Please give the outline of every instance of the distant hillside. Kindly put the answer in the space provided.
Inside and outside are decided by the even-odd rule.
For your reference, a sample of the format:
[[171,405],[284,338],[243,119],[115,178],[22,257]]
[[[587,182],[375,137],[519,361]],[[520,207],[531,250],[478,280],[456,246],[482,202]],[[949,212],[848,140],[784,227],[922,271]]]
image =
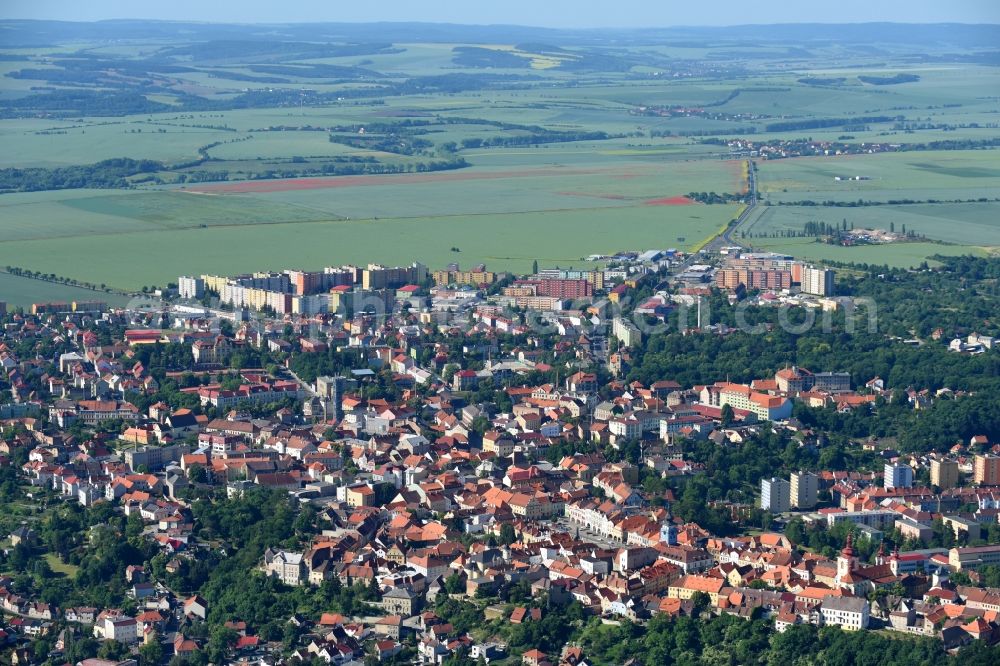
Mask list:
[[777,41],[784,43],[825,44],[830,42],[871,44],[886,43],[920,46],[922,50],[943,48],[994,49],[1000,44],[1000,25],[875,23],[847,24],[786,24],[719,27],[683,27],[628,29],[561,30],[535,27],[499,25],[485,26],[427,23],[405,23],[225,24],[136,20],[115,20],[86,23],[55,21],[0,20],[0,48],[52,45],[77,40],[137,40],[160,39],[182,42],[198,42],[216,40],[302,41],[313,42],[381,42],[412,41],[459,43],[553,43],[563,45],[608,45],[615,44],[650,45],[676,42]]

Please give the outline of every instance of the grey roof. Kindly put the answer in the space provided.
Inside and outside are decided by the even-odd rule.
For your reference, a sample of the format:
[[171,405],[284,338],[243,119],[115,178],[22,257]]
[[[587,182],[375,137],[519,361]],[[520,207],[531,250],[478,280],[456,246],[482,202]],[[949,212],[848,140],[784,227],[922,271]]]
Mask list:
[[828,596],[823,599],[822,604],[822,608],[827,609],[848,612],[862,613],[868,605],[867,599],[859,597],[840,597]]

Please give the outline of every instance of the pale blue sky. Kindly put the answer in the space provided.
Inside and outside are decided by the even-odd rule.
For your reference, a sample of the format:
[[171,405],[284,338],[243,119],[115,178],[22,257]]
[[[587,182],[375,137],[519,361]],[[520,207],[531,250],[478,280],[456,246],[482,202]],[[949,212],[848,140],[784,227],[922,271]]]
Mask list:
[[0,0],[0,18],[25,18],[87,21],[116,18],[136,18],[222,22],[325,22],[414,21],[477,24],[509,24],[552,27],[655,27],[803,22],[849,23],[854,22],[885,21],[922,23],[933,22],[1000,23],[1000,0],[705,0],[698,2],[683,0],[371,0],[365,2],[338,0],[171,0]]

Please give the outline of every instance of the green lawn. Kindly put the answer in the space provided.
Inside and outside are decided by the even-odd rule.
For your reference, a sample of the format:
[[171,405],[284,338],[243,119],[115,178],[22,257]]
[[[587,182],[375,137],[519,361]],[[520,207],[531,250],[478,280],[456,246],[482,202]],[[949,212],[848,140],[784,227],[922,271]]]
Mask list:
[[68,577],[74,577],[79,568],[78,566],[66,563],[65,563],[54,553],[46,553],[43,557],[48,563],[53,572],[64,575]]

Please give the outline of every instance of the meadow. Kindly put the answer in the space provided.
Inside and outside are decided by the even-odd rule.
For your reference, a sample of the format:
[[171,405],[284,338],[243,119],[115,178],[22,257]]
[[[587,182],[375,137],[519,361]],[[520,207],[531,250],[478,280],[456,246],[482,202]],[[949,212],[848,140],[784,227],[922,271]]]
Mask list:
[[52,572],[59,576],[73,578],[77,573],[79,566],[64,562],[57,554],[49,552],[42,557],[48,564]]

